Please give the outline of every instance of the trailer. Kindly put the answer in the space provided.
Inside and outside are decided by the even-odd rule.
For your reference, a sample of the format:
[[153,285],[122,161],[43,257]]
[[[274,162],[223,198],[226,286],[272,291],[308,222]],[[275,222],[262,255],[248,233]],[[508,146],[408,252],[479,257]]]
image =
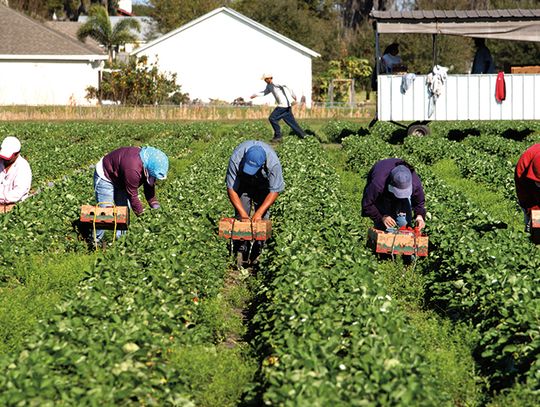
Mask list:
[[405,126],[398,122],[413,122],[407,126],[407,134],[426,135],[430,133],[428,125],[430,121],[457,120],[540,120],[540,73],[504,73],[505,99],[500,102],[496,98],[497,74],[447,74],[441,95],[433,100],[428,88],[429,72],[425,75],[416,75],[404,92],[401,84],[405,75],[379,74],[381,59],[379,41],[380,34],[432,34],[433,66],[437,66],[437,35],[454,35],[477,38],[540,42],[540,9],[526,10],[460,10],[372,11],[369,15],[374,22],[375,34],[377,87],[377,115],[371,126],[378,120],[391,122]]

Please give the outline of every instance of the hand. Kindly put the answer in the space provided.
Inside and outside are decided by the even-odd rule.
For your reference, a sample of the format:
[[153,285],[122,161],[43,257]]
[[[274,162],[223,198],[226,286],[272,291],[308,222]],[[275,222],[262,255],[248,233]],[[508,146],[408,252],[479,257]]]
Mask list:
[[397,225],[396,221],[390,216],[387,215],[383,216],[383,223],[386,227],[387,228],[393,228],[397,226]]
[[425,226],[425,222],[422,216],[420,215],[419,214],[416,218],[416,227],[420,230],[422,230]]
[[257,97],[257,96],[258,95],[254,94],[250,96],[250,99],[253,99]]
[[253,223],[254,222],[259,221],[262,219],[262,215],[257,213],[256,212],[252,218]]

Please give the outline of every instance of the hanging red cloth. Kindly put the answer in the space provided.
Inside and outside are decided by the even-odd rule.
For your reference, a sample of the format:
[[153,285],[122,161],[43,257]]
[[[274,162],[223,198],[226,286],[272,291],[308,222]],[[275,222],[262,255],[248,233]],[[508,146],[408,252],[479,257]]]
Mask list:
[[506,96],[506,89],[504,77],[504,72],[500,71],[497,76],[496,83],[496,88],[495,95],[497,102],[501,103],[501,102],[505,100]]

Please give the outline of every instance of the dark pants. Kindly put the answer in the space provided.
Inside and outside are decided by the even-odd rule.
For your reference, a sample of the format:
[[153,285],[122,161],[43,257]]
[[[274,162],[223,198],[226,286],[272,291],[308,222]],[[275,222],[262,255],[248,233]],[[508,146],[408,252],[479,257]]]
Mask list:
[[[260,190],[255,189],[247,191],[239,191],[238,193],[244,209],[248,215],[252,216],[251,209],[253,205],[254,210],[253,213],[261,206],[269,192],[268,190]],[[244,252],[245,256],[244,257],[246,261],[251,246],[251,251],[250,260],[256,259],[260,253],[264,245],[264,241],[244,241],[236,240],[233,243],[233,252],[236,253],[239,251]],[[263,219],[269,219],[270,214],[269,210],[263,215]],[[236,219],[240,219],[240,214],[235,210],[235,215]],[[253,245],[250,244],[253,242]]]
[[282,107],[276,107],[268,118],[273,128],[274,132],[274,138],[282,138],[281,129],[279,124],[279,120],[283,119],[286,124],[300,137],[305,137],[305,133],[296,121],[292,113],[291,107],[286,108]]
[[[397,224],[397,228],[404,226],[412,226],[412,209],[410,199],[397,199],[392,201],[391,207],[387,208],[381,208],[379,209],[381,213],[390,215],[395,219]],[[386,226],[381,222],[380,224],[376,224],[374,227],[380,230],[385,230]]]

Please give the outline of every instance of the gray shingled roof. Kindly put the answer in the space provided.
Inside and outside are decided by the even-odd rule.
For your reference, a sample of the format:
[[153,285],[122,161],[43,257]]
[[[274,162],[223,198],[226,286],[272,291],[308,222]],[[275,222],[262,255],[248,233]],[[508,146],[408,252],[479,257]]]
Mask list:
[[454,22],[491,21],[517,21],[540,20],[540,9],[504,9],[500,10],[426,10],[404,11],[381,11],[373,10],[369,15],[377,21],[406,22],[421,22],[414,20],[423,20],[422,22]]
[[[78,22],[72,21],[46,21],[44,24],[48,27],[60,32],[68,36],[75,41],[79,41],[77,37],[77,33],[82,24]],[[104,50],[97,41],[90,37],[87,37],[84,43],[87,47],[91,49],[96,53],[100,54],[104,53]]]
[[61,55],[65,56],[70,55],[99,55],[101,54],[91,47],[47,26],[3,5],[0,5],[0,55]]

